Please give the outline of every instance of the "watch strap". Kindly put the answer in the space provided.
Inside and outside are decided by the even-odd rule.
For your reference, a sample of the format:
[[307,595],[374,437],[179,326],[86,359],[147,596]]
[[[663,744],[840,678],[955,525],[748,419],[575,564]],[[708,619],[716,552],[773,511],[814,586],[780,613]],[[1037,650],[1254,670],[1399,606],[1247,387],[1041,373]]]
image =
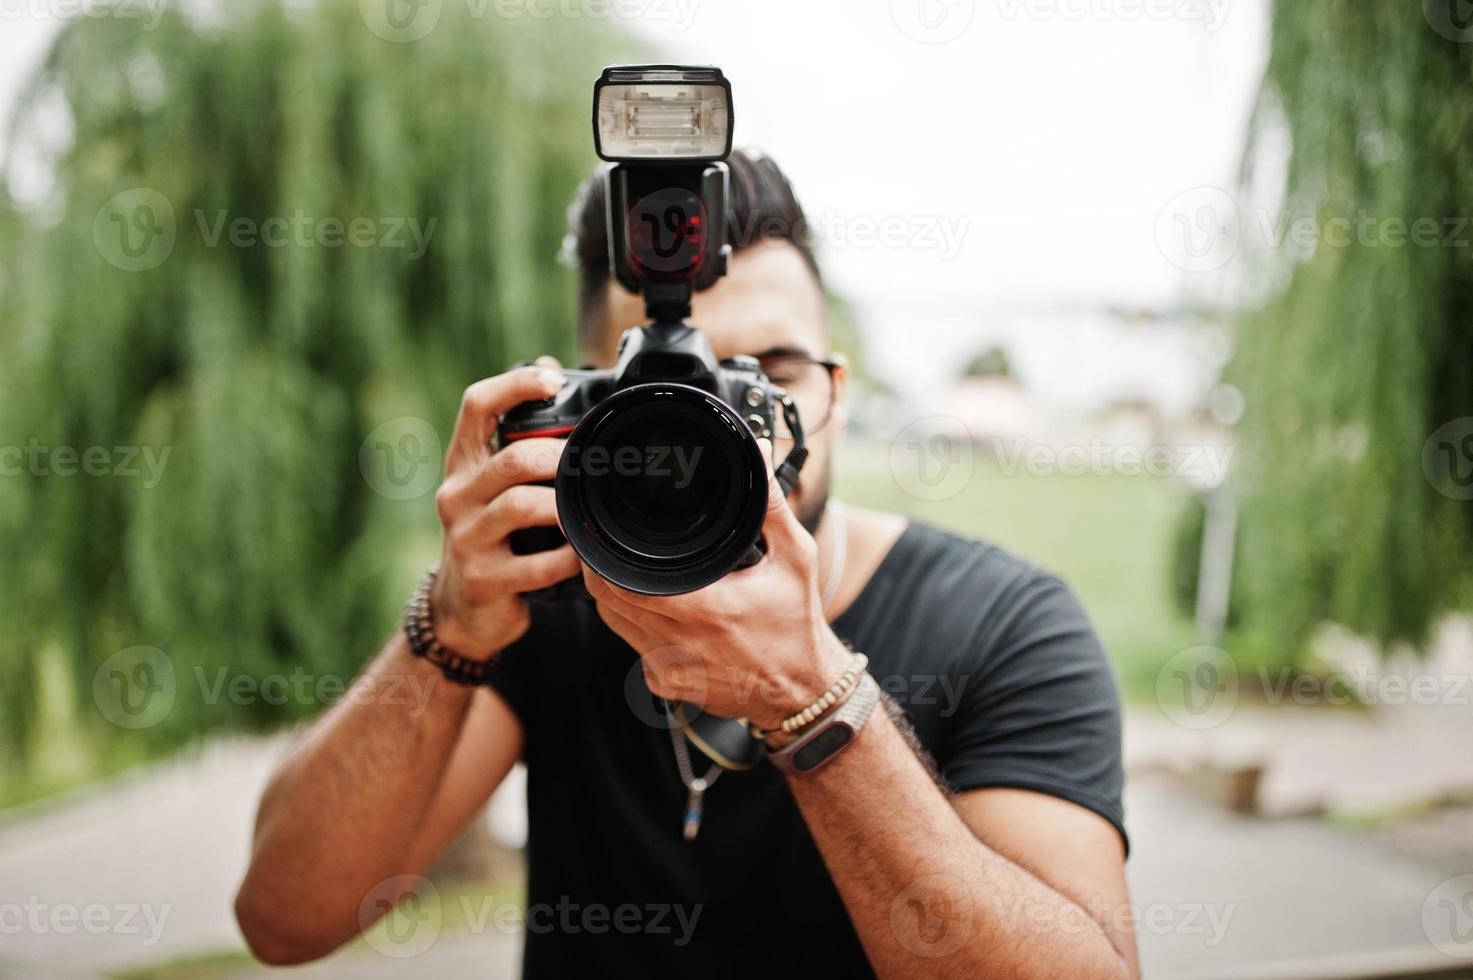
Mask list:
[[789,775],[810,773],[826,764],[854,741],[872,716],[881,696],[879,685],[869,673],[865,672],[861,676],[852,694],[834,712],[819,719],[789,744],[776,751],[770,751],[768,757],[779,770]]

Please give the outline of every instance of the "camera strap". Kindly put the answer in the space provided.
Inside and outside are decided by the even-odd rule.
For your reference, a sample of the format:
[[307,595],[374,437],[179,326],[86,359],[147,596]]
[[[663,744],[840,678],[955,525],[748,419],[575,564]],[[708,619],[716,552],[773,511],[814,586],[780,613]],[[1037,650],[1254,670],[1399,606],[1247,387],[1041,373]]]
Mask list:
[[790,397],[784,392],[780,399],[784,420],[793,439],[794,447],[775,470],[775,476],[785,496],[790,495],[797,485],[800,472],[808,456],[808,452],[799,414]]

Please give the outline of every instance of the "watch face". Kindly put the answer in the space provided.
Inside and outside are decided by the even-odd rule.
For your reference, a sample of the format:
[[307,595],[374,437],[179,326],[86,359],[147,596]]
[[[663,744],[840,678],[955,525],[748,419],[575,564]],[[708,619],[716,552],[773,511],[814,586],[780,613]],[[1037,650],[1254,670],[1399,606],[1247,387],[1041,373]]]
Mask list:
[[854,739],[855,731],[847,724],[840,722],[831,725],[817,734],[793,754],[791,763],[798,772],[809,772],[826,761]]

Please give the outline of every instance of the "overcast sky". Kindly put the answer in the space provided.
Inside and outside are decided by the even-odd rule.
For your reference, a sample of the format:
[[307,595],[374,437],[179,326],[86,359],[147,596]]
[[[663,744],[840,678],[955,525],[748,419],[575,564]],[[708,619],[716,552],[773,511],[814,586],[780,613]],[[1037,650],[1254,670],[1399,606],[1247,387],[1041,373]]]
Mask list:
[[[1201,285],[1202,274],[1180,268],[1161,244],[1158,220],[1174,200],[1196,188],[1232,186],[1266,52],[1266,0],[502,0],[501,8],[525,17],[547,9],[589,11],[653,40],[675,61],[718,63],[734,82],[738,144],[766,149],[790,172],[818,232],[826,271],[873,332],[904,387],[922,389],[943,371],[934,359],[906,355],[919,338],[960,358],[988,329],[1029,349],[1037,359],[1061,341],[1032,336],[1062,310],[1074,317],[1115,304],[1170,308],[1184,289]],[[66,10],[82,0],[0,0],[0,101],[7,113],[18,84],[37,64],[57,24],[49,10]],[[1060,393],[1089,381],[1060,375]],[[486,11],[485,0],[438,0]]]

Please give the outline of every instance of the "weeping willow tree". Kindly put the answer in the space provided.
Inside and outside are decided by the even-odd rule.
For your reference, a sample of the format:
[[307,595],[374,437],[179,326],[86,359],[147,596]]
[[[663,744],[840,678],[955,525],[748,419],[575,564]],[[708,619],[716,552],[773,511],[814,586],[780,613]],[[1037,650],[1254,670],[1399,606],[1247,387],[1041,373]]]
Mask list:
[[[366,437],[386,419],[422,418],[424,442],[390,443],[415,463],[435,436],[447,442],[462,387],[524,356],[573,353],[573,281],[555,262],[568,197],[592,159],[587,119],[591,82],[601,65],[631,55],[587,20],[498,19],[491,8],[445,3],[425,36],[398,37],[365,18],[372,5],[234,0],[193,10],[170,5],[159,21],[79,18],[64,29],[22,99],[12,129],[11,184],[22,153],[47,186],[21,209],[0,201],[0,446],[13,447],[0,501],[0,749],[8,772],[81,766],[104,753],[147,754],[212,729],[260,727],[317,710],[316,697],[265,698],[218,682],[275,675],[349,678],[393,625],[400,600],[435,550],[433,495],[388,493],[361,464]],[[174,700],[166,716],[134,731],[109,724],[93,691],[100,664],[136,645],[164,651],[173,667]]]
[[1438,429],[1473,415],[1473,226],[1473,48],[1437,17],[1439,5],[1332,0],[1279,0],[1273,5],[1271,54],[1255,127],[1258,137],[1286,133],[1292,145],[1284,190],[1284,214],[1313,218],[1319,240],[1278,249],[1269,257],[1274,285],[1264,303],[1244,319],[1233,375],[1248,396],[1244,430],[1244,530],[1239,575],[1252,631],[1288,657],[1300,656],[1315,627],[1330,620],[1386,644],[1423,642],[1440,614],[1470,605],[1469,572],[1473,567],[1473,507],[1424,470],[1424,448]]

